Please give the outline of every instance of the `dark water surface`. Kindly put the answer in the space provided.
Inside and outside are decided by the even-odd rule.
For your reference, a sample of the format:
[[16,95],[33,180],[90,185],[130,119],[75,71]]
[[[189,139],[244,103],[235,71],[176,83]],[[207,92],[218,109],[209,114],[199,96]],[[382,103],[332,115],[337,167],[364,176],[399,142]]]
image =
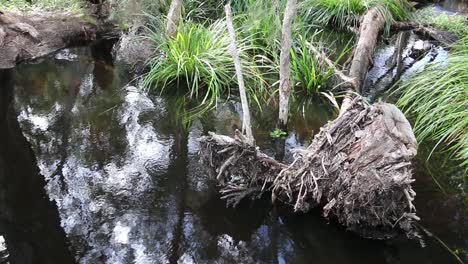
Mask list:
[[[362,239],[333,223],[327,223],[318,211],[296,215],[279,208],[272,208],[267,198],[254,203],[246,202],[236,209],[227,209],[217,194],[215,182],[207,177],[197,162],[198,138],[209,130],[229,135],[242,124],[239,119],[240,105],[234,102],[221,103],[217,110],[191,122],[188,129],[183,117],[184,105],[178,98],[146,95],[128,84],[130,80],[123,67],[113,66],[105,46],[67,50],[36,64],[22,65],[13,70],[0,72],[0,264],[8,253],[9,263],[282,263],[456,263],[454,257],[434,238],[426,238],[426,248],[421,248],[418,242],[401,239],[378,241]],[[466,206],[450,196],[445,196],[437,190],[424,170],[417,169],[415,188],[418,193],[416,204],[422,225],[454,249],[466,250],[468,246]],[[298,104],[293,107],[292,132],[286,141],[286,149],[307,144],[314,134],[333,115],[316,104]],[[268,136],[276,121],[276,112],[265,108],[262,114],[257,114],[254,119],[256,137],[261,148],[271,155],[277,155],[277,144]]]

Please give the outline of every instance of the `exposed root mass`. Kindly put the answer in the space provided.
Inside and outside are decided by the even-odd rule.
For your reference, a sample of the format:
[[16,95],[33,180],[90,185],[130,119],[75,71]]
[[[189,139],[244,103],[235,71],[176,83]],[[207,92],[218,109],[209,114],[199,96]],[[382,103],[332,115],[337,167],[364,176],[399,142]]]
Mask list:
[[412,180],[411,163],[417,152],[417,144],[410,125],[404,116],[394,105],[382,103],[368,105],[359,97],[352,102],[351,108],[338,118],[321,129],[308,148],[295,151],[295,161],[289,165],[282,164],[264,154],[254,147],[244,142],[240,135],[233,139],[229,137],[212,134],[201,139],[202,146],[201,153],[202,160],[219,182],[223,196],[230,204],[235,205],[247,197],[254,198],[266,191],[271,191],[273,201],[278,200],[292,206],[296,212],[305,212],[314,207],[322,206],[325,218],[337,220],[341,224],[365,237],[387,238],[401,231],[410,236],[415,236],[413,221],[418,220],[413,203],[415,193],[411,187]]

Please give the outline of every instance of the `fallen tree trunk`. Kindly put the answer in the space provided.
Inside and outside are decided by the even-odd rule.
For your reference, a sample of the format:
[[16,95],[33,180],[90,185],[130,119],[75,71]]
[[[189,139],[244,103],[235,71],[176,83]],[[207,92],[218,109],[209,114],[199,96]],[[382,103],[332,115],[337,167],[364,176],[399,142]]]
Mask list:
[[351,230],[365,237],[380,238],[387,238],[401,231],[411,237],[416,235],[413,228],[413,221],[418,220],[412,203],[415,194],[411,187],[412,182],[411,163],[417,152],[417,144],[410,125],[402,113],[394,105],[382,103],[368,106],[359,96],[352,103],[347,112],[321,129],[307,149],[295,150],[295,161],[289,165],[280,163],[264,154],[239,138],[235,139],[214,134],[201,138],[201,149],[200,153],[203,164],[209,169],[210,174],[217,179],[221,187],[221,192],[230,205],[236,205],[244,198],[255,198],[271,190],[273,202],[278,200],[293,207],[295,211],[305,212],[314,207],[322,207],[325,217],[336,220]]
[[16,14],[6,13],[0,13],[0,69],[12,68],[17,64],[21,62],[34,60],[57,51],[61,49],[73,46],[84,45],[98,39],[115,39],[119,37],[118,30],[113,24],[107,23],[92,23],[88,21],[83,17],[77,16],[64,15],[51,17],[44,17],[36,15],[33,17],[28,17]]
[[340,111],[341,116],[350,106],[353,91],[361,95],[362,85],[363,81],[364,81],[370,65],[372,64],[372,58],[377,42],[379,34],[385,25],[385,18],[382,12],[377,6],[369,10],[364,16],[360,25],[357,45],[354,50],[354,55],[349,72],[349,76],[352,80],[351,85],[349,82],[345,85],[347,92],[342,104]]

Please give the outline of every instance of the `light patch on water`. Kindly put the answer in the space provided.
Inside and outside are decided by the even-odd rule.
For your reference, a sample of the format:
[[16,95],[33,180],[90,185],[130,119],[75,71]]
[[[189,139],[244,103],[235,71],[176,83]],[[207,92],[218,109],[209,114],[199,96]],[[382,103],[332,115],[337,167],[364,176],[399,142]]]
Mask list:
[[79,95],[83,97],[86,97],[90,95],[91,94],[94,82],[94,76],[91,72],[84,77],[81,85],[79,91]]
[[55,59],[60,60],[72,61],[76,61],[78,57],[78,55],[73,53],[68,49],[64,49],[60,51],[55,55]]
[[176,262],[179,264],[194,264],[196,263],[192,256],[186,252],[179,258],[180,259]]
[[9,263],[7,260],[9,256],[6,243],[4,237],[0,235],[0,263]]
[[122,224],[119,220],[113,230],[113,240],[118,243],[124,244],[128,244],[129,240],[129,234],[131,230],[131,228]]
[[442,67],[446,67],[447,59],[448,55],[449,55],[448,51],[440,47],[439,47],[431,49],[431,50],[420,60],[414,63],[414,65],[409,69],[401,76],[401,80],[408,80],[408,78],[414,74],[421,72],[427,67],[429,63],[433,64],[437,63]]
[[34,129],[38,129],[42,131],[46,131],[47,130],[49,126],[48,117],[46,116],[42,116],[31,114],[26,111],[21,111],[18,117],[19,122],[27,121],[32,124],[32,125]]
[[[155,259],[154,256],[148,255],[146,251],[147,251],[145,246],[142,244],[132,244],[133,253],[135,257],[134,262],[134,263],[143,264],[150,264],[155,263]],[[161,263],[163,262],[159,262],[157,263]]]
[[0,235],[0,251],[4,251],[7,250],[6,243],[4,237]]

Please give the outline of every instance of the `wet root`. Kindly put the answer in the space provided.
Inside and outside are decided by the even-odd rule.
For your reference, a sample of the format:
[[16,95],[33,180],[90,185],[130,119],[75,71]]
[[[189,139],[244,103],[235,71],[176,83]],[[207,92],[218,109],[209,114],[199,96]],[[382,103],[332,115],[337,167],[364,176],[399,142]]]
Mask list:
[[208,170],[218,182],[221,188],[220,192],[230,205],[236,206],[240,201],[247,198],[254,199],[267,192],[271,193],[273,203],[279,201],[289,205],[297,212],[306,212],[315,207],[321,207],[326,218],[334,220],[365,237],[380,238],[388,238],[402,231],[410,237],[418,236],[414,229],[413,221],[419,220],[415,213],[413,201],[416,194],[411,187],[412,179],[411,162],[417,152],[417,144],[410,125],[402,113],[394,105],[383,103],[368,105],[358,96],[351,103],[351,107],[338,118],[324,126],[307,149],[294,151],[294,161],[288,165],[280,163],[264,154],[257,148],[238,138],[232,138],[211,133],[207,136],[201,138],[201,160]]

